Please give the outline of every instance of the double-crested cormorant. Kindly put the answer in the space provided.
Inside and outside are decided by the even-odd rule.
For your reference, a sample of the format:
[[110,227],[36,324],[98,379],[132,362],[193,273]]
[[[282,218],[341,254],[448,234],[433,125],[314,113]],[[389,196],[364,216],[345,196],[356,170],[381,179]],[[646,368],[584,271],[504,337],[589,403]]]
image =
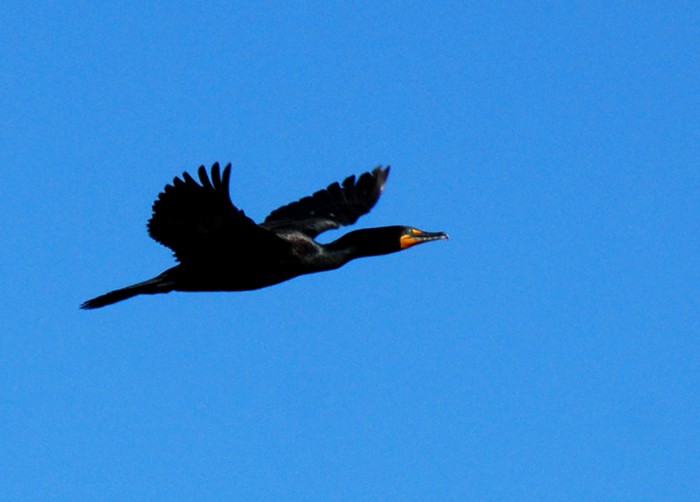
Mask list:
[[258,225],[231,202],[229,194],[230,163],[220,172],[219,163],[214,163],[210,177],[203,165],[198,169],[199,183],[186,172],[161,192],[153,205],[153,214],[148,223],[148,234],[158,242],[172,249],[179,264],[149,280],[107,293],[87,301],[80,306],[84,309],[99,308],[141,294],[166,293],[172,291],[233,291],[252,290],[276,284],[303,274],[335,269],[356,258],[391,253],[428,241],[448,238],[444,232],[425,232],[408,226],[389,226],[352,231],[327,244],[318,243],[313,239],[324,231],[355,223],[359,217],[369,212],[379,198],[389,173],[389,167],[379,167],[356,178],[351,176],[309,196],[274,210]]

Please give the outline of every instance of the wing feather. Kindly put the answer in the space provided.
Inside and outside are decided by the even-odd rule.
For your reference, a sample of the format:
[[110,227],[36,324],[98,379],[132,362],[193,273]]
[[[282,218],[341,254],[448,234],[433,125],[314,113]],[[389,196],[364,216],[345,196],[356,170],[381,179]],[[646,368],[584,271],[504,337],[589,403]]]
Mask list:
[[363,215],[369,212],[378,200],[382,192],[390,170],[389,166],[383,168],[379,166],[370,172],[366,172],[357,178],[353,175],[348,177],[341,183],[335,182],[311,195],[276,209],[267,216],[261,226],[271,229],[291,229],[298,230],[313,238],[327,230],[353,224]]
[[193,264],[203,260],[234,260],[256,255],[283,252],[287,249],[287,243],[269,231],[260,227],[232,203],[229,195],[230,163],[225,167],[222,175],[218,162],[212,166],[210,178],[205,167],[201,165],[198,170],[199,183],[187,172],[183,173],[181,178],[175,177],[172,184],[167,185],[153,204],[153,214],[148,223],[148,232],[153,239],[173,250],[179,262]]

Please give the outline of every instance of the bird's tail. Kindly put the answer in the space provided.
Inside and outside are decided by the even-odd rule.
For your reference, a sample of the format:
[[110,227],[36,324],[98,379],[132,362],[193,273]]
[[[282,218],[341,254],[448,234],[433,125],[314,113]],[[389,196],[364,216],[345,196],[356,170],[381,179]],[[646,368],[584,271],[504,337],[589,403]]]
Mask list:
[[103,307],[114,303],[119,302],[140,294],[147,294],[166,293],[173,290],[173,282],[164,273],[149,280],[112,291],[84,302],[80,307],[82,309],[94,309]]

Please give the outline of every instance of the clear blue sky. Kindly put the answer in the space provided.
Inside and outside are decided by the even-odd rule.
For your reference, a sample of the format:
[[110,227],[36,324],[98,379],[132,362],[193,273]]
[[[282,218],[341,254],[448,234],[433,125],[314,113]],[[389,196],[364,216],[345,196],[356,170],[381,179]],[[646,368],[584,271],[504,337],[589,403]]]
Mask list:
[[[0,354],[0,499],[139,500],[690,500],[700,493],[700,3],[558,2],[270,2],[242,8],[238,2],[17,2],[4,6],[0,19],[1,207],[2,212]],[[391,163],[391,176],[379,205],[356,226],[402,224],[449,232],[451,240],[349,264],[344,268],[250,293],[181,293],[133,299],[98,311],[79,311],[81,300],[155,275],[173,264],[169,250],[148,239],[145,227],[154,197],[173,176],[216,160],[234,163],[231,189],[235,202],[254,218],[353,173]]]

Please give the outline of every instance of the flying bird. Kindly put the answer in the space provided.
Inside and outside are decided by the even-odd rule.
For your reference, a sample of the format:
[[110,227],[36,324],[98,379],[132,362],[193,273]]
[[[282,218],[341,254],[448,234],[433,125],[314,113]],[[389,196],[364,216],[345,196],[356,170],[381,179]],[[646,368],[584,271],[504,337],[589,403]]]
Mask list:
[[335,269],[356,258],[393,253],[424,242],[449,238],[445,232],[425,232],[409,226],[389,226],[354,230],[327,244],[319,243],[314,239],[322,232],[355,223],[359,217],[369,212],[379,199],[389,173],[389,167],[378,167],[357,177],[349,176],[341,183],[336,182],[313,194],[274,210],[258,225],[231,202],[229,193],[230,163],[221,171],[218,163],[214,163],[209,174],[203,165],[198,170],[199,183],[186,172],[164,188],[153,204],[153,213],[148,223],[148,234],[156,241],[172,249],[178,264],[152,279],[106,293],[83,303],[80,308],[93,310],[142,294],[167,293],[173,291],[235,291],[254,290],[286,281],[300,275]]

